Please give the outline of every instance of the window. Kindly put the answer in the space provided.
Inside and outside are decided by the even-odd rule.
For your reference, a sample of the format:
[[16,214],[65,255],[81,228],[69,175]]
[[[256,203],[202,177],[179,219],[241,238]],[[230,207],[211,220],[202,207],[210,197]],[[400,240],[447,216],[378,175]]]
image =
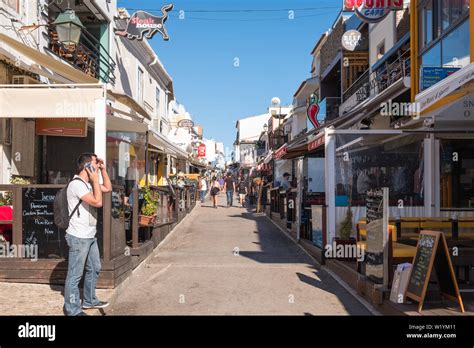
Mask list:
[[435,45],[435,46],[425,53],[423,54],[422,59],[422,66],[427,67],[440,67],[441,65],[441,42]]
[[5,4],[10,8],[14,10],[18,13],[20,12],[20,0],[0,0],[0,3],[4,3]]
[[[440,144],[440,200],[441,208],[474,208],[474,147],[472,139],[456,140],[441,139]],[[458,154],[457,161],[453,160],[453,152]]]
[[138,96],[138,100],[141,104],[143,101],[143,87],[144,89],[143,80],[143,71],[139,66],[138,70],[137,83],[138,89],[137,98]]
[[442,41],[442,63],[443,67],[462,67],[468,65],[470,60],[469,42],[469,21],[467,20],[453,31],[448,34]]
[[378,60],[382,58],[382,57],[385,53],[385,40],[381,40],[383,41],[377,46],[377,58]]
[[156,114],[157,116],[160,115],[160,92],[161,92],[159,88],[156,88]]

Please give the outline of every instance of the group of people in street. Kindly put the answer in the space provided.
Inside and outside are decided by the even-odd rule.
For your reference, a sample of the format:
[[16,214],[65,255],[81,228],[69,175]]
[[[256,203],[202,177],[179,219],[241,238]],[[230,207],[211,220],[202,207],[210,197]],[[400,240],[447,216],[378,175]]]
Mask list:
[[232,207],[235,193],[238,193],[239,197],[239,203],[241,207],[245,207],[246,203],[246,198],[249,192],[248,189],[248,183],[243,174],[237,181],[232,174],[229,172],[224,176],[219,176],[215,175],[209,180],[204,175],[199,178],[198,188],[200,195],[201,203],[205,203],[205,198],[209,190],[209,192],[211,201],[213,202],[213,207],[217,209],[217,197],[221,192],[225,192],[227,200],[227,207]]

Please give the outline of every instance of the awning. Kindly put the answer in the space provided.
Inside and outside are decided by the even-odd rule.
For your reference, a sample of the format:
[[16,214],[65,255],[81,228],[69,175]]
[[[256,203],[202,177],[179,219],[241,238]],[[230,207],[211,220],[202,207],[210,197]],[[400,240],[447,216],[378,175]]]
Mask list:
[[283,144],[279,149],[277,149],[273,155],[273,159],[279,159],[286,154],[288,150],[287,148],[287,144]]
[[78,83],[98,83],[98,80],[64,62],[55,59],[35,49],[28,46],[23,43],[12,38],[4,34],[0,33],[0,47],[5,45],[38,64],[69,79],[71,82]]
[[257,165],[257,171],[270,171],[272,169],[272,165],[269,163],[262,163]]
[[140,123],[140,122],[119,117],[108,115],[107,118],[107,131],[116,132],[128,132],[145,133],[148,129],[148,125],[144,123]]
[[[435,84],[427,89],[416,95],[415,102],[419,106],[419,110],[422,114],[430,111],[431,109],[439,107],[446,102],[442,100],[458,89],[466,85],[474,79],[474,63],[470,63],[470,64],[450,75],[441,81]],[[459,98],[473,91],[468,87],[465,92],[460,91]]]
[[150,128],[149,136],[148,140],[150,144],[164,151],[169,154],[176,156],[180,158],[188,159],[188,153],[183,150],[173,143],[168,140],[162,135],[158,133],[154,130]]
[[307,137],[303,136],[288,145],[287,144],[287,149],[286,153],[281,157],[284,159],[291,159],[302,156],[303,155],[307,152],[307,145],[306,138]]
[[308,144],[308,151],[314,151],[324,145],[325,141],[325,139],[324,132],[319,134],[318,134],[315,139],[311,140]]
[[145,117],[150,120],[152,119],[151,115],[140,105],[131,97],[126,94],[120,93],[111,90],[107,90],[107,94],[111,96],[119,102],[129,107],[144,117]]
[[273,152],[271,149],[265,158],[264,157],[263,163],[270,163],[272,161],[273,157]]
[[0,85],[0,118],[95,118],[96,114],[96,100],[102,100],[105,96],[105,90],[102,84],[53,85],[41,84],[36,85]]

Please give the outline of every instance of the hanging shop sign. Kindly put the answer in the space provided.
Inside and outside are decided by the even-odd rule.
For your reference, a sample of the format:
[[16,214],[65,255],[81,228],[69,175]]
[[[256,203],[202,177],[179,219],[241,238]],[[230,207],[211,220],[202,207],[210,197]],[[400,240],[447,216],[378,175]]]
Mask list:
[[362,35],[359,31],[351,29],[351,30],[346,31],[343,35],[341,41],[342,41],[342,45],[346,50],[350,51],[354,51],[361,41]]
[[403,10],[403,0],[344,0],[344,11],[354,11],[357,16],[362,20],[369,23],[375,23],[380,21],[387,17],[391,10]]
[[320,126],[317,117],[318,114],[320,109],[319,104],[319,99],[317,95],[318,94],[311,94],[308,105],[307,112],[307,116],[310,121],[315,128],[319,128]]
[[87,118],[42,118],[40,119],[36,119],[36,135],[56,136],[73,137],[87,137],[87,133],[88,125]]
[[459,70],[461,68],[449,67],[422,67],[421,72],[421,90],[426,89],[439,82],[450,75]]
[[198,147],[198,157],[201,158],[205,157],[206,155],[206,145],[204,144],[200,144]]
[[115,29],[115,34],[124,37],[126,37],[131,40],[135,39],[139,40],[143,40],[144,37],[150,40],[158,31],[166,42],[169,40],[169,36],[164,24],[168,18],[168,14],[173,8],[173,4],[163,6],[161,9],[163,16],[155,16],[147,12],[141,10],[134,12],[129,19],[125,30]]
[[177,125],[181,128],[190,128],[194,127],[194,122],[191,120],[187,119],[183,119],[179,121]]

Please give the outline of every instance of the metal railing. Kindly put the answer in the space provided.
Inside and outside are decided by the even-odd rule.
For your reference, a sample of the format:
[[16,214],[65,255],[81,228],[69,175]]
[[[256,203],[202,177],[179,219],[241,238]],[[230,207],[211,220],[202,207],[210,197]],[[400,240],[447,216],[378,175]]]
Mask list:
[[54,53],[74,66],[78,69],[95,78],[102,80],[103,82],[115,84],[116,79],[115,74],[116,63],[110,55],[105,47],[91,34],[87,30],[83,29],[80,41],[77,45],[66,45],[59,42],[57,34],[53,25],[48,25],[49,43],[49,49]]
[[365,100],[372,95],[380,93],[385,90],[396,82],[405,77],[409,77],[411,73],[410,54],[410,50],[407,50],[391,63],[387,63],[369,74],[369,69],[351,85],[343,94],[343,101],[345,101],[355,94],[357,95],[357,101],[360,102]]

